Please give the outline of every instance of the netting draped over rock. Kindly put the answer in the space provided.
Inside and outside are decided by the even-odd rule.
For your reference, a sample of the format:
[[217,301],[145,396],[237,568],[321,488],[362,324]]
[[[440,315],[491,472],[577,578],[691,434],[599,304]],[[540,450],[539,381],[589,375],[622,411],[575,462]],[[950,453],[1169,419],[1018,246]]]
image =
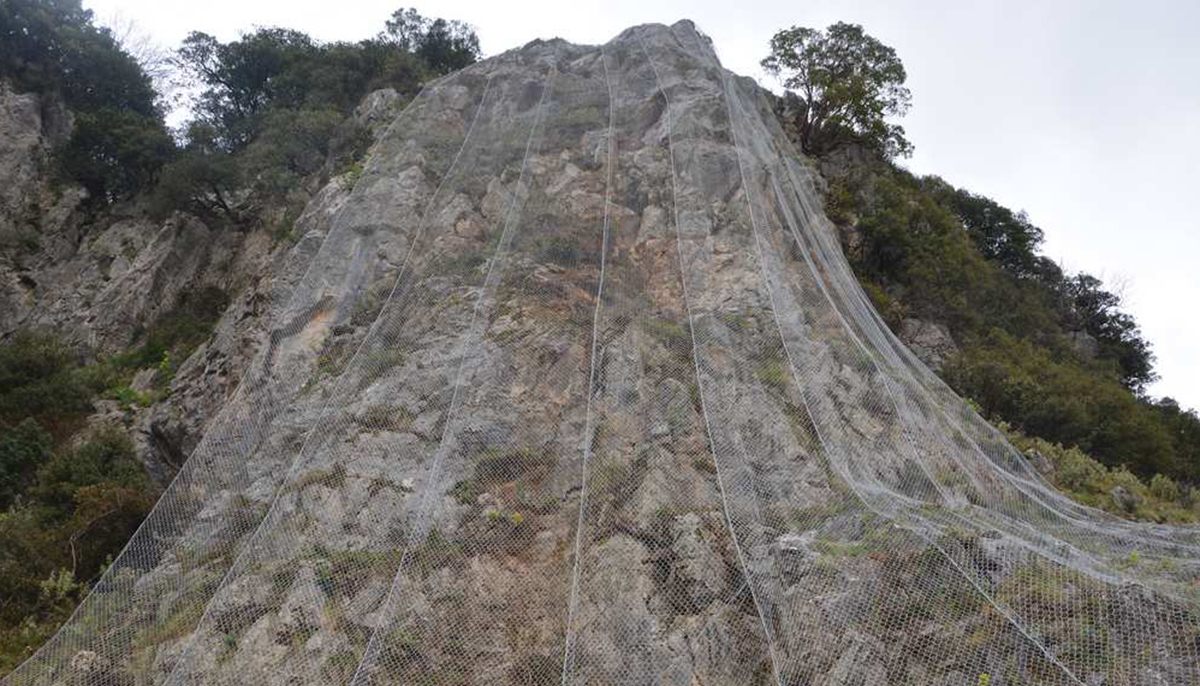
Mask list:
[[148,520],[63,630],[3,685],[60,684],[631,684],[1192,684],[1200,679],[1200,531],[1126,522],[1067,500],[896,340],[860,290],[821,208],[812,173],[784,136],[760,87],[721,69],[711,44],[689,23],[631,28],[602,47],[538,41],[434,82],[401,113],[374,149],[350,199],[296,246],[295,260],[306,269],[279,310],[267,346]]

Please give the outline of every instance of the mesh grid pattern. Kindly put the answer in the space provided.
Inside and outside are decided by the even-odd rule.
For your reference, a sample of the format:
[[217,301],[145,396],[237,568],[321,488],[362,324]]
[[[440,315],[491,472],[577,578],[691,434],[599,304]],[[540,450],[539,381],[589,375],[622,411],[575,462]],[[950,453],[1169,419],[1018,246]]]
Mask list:
[[148,520],[60,633],[3,684],[45,684],[410,684],[419,686],[593,684],[1188,684],[1200,682],[1200,537],[1196,529],[1129,523],[1067,500],[893,336],[857,285],[819,201],[811,173],[793,150],[758,86],[723,70],[706,36],[684,23],[632,28],[600,48],[539,41],[432,83],[412,101],[377,145],[349,200],[330,216],[305,215],[290,294],[273,313],[270,341]]

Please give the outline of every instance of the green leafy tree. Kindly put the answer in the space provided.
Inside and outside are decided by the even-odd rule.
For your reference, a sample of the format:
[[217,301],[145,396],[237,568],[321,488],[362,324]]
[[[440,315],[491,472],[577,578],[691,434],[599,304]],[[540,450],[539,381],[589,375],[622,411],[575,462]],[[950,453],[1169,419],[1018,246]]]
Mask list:
[[460,21],[425,18],[414,9],[401,8],[395,11],[385,25],[385,30],[381,38],[401,51],[417,55],[436,73],[448,73],[470,65],[479,59],[481,53],[478,36],[470,25]]
[[5,0],[0,6],[0,75],[10,79],[19,89],[41,93],[55,92],[63,96],[69,106],[78,110],[105,107],[127,109],[144,116],[157,115],[156,95],[151,82],[134,58],[122,51],[109,30],[93,24],[93,12],[82,8],[80,0]]
[[65,147],[59,154],[61,165],[68,175],[87,189],[94,199],[110,202],[129,197],[143,189],[152,187],[164,163],[175,154],[175,145],[158,118],[144,116],[129,110],[104,107],[99,109],[82,111],[77,115],[73,134]]
[[1105,289],[1101,280],[1089,274],[1081,273],[1063,280],[1060,285],[1065,328],[1077,331],[1082,330],[1096,339],[1099,347],[1099,358],[1112,361],[1116,365],[1119,378],[1125,386],[1136,393],[1142,393],[1147,385],[1158,378],[1153,369],[1155,359],[1149,342],[1144,339],[1134,317],[1122,310],[1122,301],[1119,295]]
[[761,63],[767,71],[778,76],[788,91],[785,107],[799,131],[799,141],[805,153],[821,154],[848,140],[859,140],[879,149],[888,157],[909,155],[913,146],[905,139],[903,127],[887,122],[887,117],[905,115],[911,103],[911,94],[905,86],[906,72],[894,49],[865,33],[861,26],[839,22],[822,31],[803,27],[795,27],[777,32],[770,42],[771,52]]
[[243,158],[245,171],[259,189],[272,194],[284,194],[299,187],[304,178],[322,171],[331,158],[349,159],[364,151],[367,141],[367,133],[353,121],[331,108],[316,109],[275,109],[268,114],[263,132],[245,152]]
[[424,79],[464,67],[479,59],[479,39],[469,25],[458,21],[426,18],[411,9],[396,11],[378,37],[356,43],[340,42],[322,45],[302,32],[280,28],[260,28],[226,44],[203,32],[190,33],[173,60],[186,80],[202,88],[193,106],[198,120],[213,127],[220,149],[236,153],[251,144],[258,135],[269,128],[265,119],[271,110],[334,110],[346,116],[370,89],[385,86],[397,87],[401,93],[414,93]]
[[92,11],[83,9],[79,0],[5,0],[0,3],[0,76],[9,79],[18,89],[61,97],[77,117],[71,139],[60,153],[63,171],[88,189],[96,201],[113,201],[152,185],[157,171],[173,154],[173,146],[165,128],[153,83],[134,57],[123,51],[108,29],[94,25]]
[[162,217],[176,210],[185,210],[210,219],[223,217],[237,221],[238,215],[233,206],[233,195],[241,183],[242,176],[240,168],[233,156],[216,143],[216,131],[211,125],[195,122],[188,129],[185,146],[180,154],[163,169],[152,199],[152,209]]
[[[935,177],[920,178],[883,159],[867,157],[847,166],[848,155],[826,168],[842,170],[831,175],[827,208],[833,221],[853,230],[844,232],[847,256],[876,308],[895,329],[907,316],[945,324],[962,352],[943,367],[943,376],[960,394],[975,399],[991,419],[1009,422],[1033,436],[1080,448],[1116,471],[1123,465],[1147,479],[1158,472],[1190,484],[1200,478],[1200,418],[1171,401],[1150,402],[1142,388],[1153,376],[1153,357],[1133,318],[1121,310],[1121,298],[1091,275],[1066,273],[1057,264],[1036,252],[1042,234],[1026,218],[983,197],[954,187]],[[1095,356],[1081,356],[1068,333],[1085,332],[1096,340]]]
[[270,106],[278,102],[293,103],[303,99],[305,70],[296,67],[310,60],[318,48],[311,38],[299,31],[277,28],[260,28],[236,41],[222,43],[208,33],[191,32],[177,52],[174,62],[183,73],[205,87],[194,104],[198,121],[209,125],[216,134],[215,140],[223,150],[231,152],[241,149],[251,141],[261,125],[261,117]]
[[955,188],[934,176],[923,180],[923,185],[936,198],[954,212],[961,221],[969,236],[983,257],[996,263],[1007,272],[1019,278],[1033,278],[1042,274],[1042,265],[1037,253],[1044,240],[1044,232],[1032,223],[1024,212],[1015,212],[982,195],[975,194],[963,189]]
[[0,4],[0,74],[11,81],[19,89],[25,91],[44,92],[62,87],[63,72],[74,64],[80,30],[90,25],[92,12],[84,9],[79,0],[7,0]]
[[162,214],[181,209],[210,217],[228,217],[246,225],[254,215],[240,216],[239,208],[254,207],[254,203],[236,199],[238,189],[250,189],[288,202],[299,202],[314,175],[334,173],[362,154],[369,143],[369,135],[352,117],[353,108],[374,88],[392,87],[402,95],[413,96],[427,79],[467,65],[479,58],[479,39],[469,26],[459,21],[425,18],[414,10],[397,10],[378,36],[358,42],[319,43],[301,32],[279,28],[260,28],[226,44],[203,32],[192,32],[172,59],[187,86],[199,91],[192,105],[197,117],[186,132],[183,152],[163,169],[153,205]]
[[66,619],[84,591],[131,536],[151,508],[154,497],[136,460],[130,440],[119,430],[113,428],[100,430],[76,449],[57,452],[37,469],[35,483],[25,491],[21,504],[0,512],[0,670],[14,666]]
[[1078,446],[1106,465],[1113,466],[1128,464],[1132,470],[1145,477],[1158,473],[1185,479],[1195,479],[1200,466],[1176,451],[1172,437],[1153,406],[1140,402],[1114,379],[1092,373],[1085,367],[1067,357],[1057,357],[1049,350],[1026,340],[1020,340],[997,329],[969,348],[946,369],[947,380],[959,393],[977,401],[989,416],[1003,418],[1028,433],[1056,443]]
[[0,431],[6,431],[8,426],[15,426],[31,416],[53,433],[56,429],[65,428],[91,411],[91,400],[94,390],[78,369],[73,354],[53,337],[25,332],[15,335],[0,345]]

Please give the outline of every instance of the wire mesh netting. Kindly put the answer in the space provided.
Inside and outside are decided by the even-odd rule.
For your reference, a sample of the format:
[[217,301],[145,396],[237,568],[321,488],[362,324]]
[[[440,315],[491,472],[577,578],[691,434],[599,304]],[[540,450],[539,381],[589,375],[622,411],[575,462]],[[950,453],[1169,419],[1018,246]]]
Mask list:
[[1200,682],[1200,531],[1119,520],[1066,499],[894,337],[858,286],[821,207],[811,172],[788,142],[758,85],[722,70],[708,38],[684,23],[631,28],[600,48],[539,41],[434,82],[410,103],[375,147],[350,199],[331,215],[301,218],[312,229],[292,255],[298,276],[272,318],[270,341],[150,517],[64,628],[3,685],[347,684],[682,684],[1188,684]]

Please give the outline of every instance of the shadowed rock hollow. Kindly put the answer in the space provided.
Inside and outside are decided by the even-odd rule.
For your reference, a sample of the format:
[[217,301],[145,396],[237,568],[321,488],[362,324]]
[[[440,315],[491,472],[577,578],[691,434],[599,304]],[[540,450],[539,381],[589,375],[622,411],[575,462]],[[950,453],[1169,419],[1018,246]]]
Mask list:
[[267,341],[146,524],[61,633],[3,684],[36,684],[597,684],[743,685],[748,684],[1190,684],[1200,680],[1200,537],[1196,530],[1127,523],[1066,500],[892,336],[856,284],[822,209],[812,173],[781,131],[764,90],[723,70],[708,39],[687,22],[630,28],[602,47],[536,41],[430,84],[383,133],[349,196],[321,193],[300,222],[309,231],[290,256],[292,292],[274,307]]

